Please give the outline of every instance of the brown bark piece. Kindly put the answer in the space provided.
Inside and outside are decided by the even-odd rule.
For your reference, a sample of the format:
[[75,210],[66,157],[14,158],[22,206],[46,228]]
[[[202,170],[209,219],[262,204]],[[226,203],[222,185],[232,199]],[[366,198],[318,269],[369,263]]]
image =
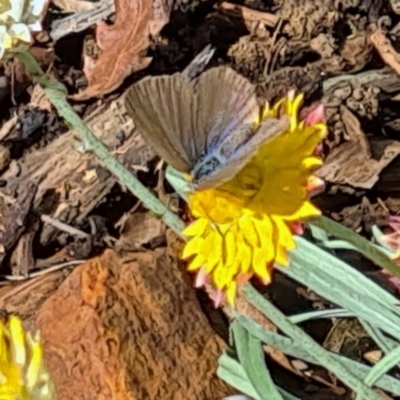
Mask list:
[[255,10],[242,5],[238,5],[225,1],[219,5],[219,9],[223,12],[235,16],[240,16],[246,21],[256,22],[260,22],[270,27],[275,27],[280,18],[273,14],[268,12]]
[[[42,149],[29,153],[22,159],[20,176],[15,178],[11,169],[4,173],[1,177],[17,186],[24,187],[28,181],[38,181],[38,188],[34,203],[34,209],[39,214],[49,214],[53,217],[69,224],[81,223],[90,211],[97,205],[115,184],[116,180],[101,164],[95,155],[91,152],[79,153],[76,148],[79,143],[74,137],[74,133],[71,131],[61,136]],[[134,128],[133,122],[125,113],[121,100],[117,100],[109,105],[100,107],[91,115],[85,121],[94,134],[99,138],[118,159],[134,173],[134,165],[144,165],[154,156],[154,152],[146,146],[139,134]],[[46,245],[54,239],[60,231],[47,223],[43,228],[40,239],[42,244]],[[95,174],[95,179],[84,179],[90,174]]]
[[[57,270],[59,271],[50,272],[32,279],[26,281],[13,283],[4,286],[0,286],[0,309],[4,310],[9,313],[13,313],[19,315],[24,321],[34,316],[39,308],[45,301],[60,285],[63,281],[66,275],[65,271]],[[29,321],[27,328],[32,331]]]
[[74,270],[54,295],[47,300],[39,311],[36,320],[36,325],[42,332],[47,363],[59,393],[59,400],[81,399],[146,400],[158,399],[179,400],[184,399],[213,400],[232,394],[232,390],[216,377],[217,360],[224,346],[222,340],[213,332],[201,310],[194,291],[190,286],[185,272],[180,270],[174,258],[168,256],[164,249],[142,253],[130,253],[122,258],[110,250]]
[[[8,253],[15,245],[25,230],[25,220],[31,208],[37,187],[33,182],[28,180],[24,185],[16,188],[16,198],[3,194],[0,199],[0,266]],[[14,275],[19,275],[21,271],[12,269]]]

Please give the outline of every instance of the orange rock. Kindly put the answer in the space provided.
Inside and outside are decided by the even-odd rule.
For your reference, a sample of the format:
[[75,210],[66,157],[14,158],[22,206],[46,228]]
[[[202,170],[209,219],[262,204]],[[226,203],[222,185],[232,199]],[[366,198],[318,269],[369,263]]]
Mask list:
[[175,259],[167,255],[164,249],[142,253],[132,253],[121,259],[114,251],[108,250],[100,257],[91,260],[74,270],[56,292],[43,304],[36,317],[36,326],[42,331],[47,365],[58,390],[60,400],[129,400],[197,400],[213,400],[235,393],[216,377],[217,360],[224,346],[223,341],[215,334],[202,312],[185,272],[179,268]]

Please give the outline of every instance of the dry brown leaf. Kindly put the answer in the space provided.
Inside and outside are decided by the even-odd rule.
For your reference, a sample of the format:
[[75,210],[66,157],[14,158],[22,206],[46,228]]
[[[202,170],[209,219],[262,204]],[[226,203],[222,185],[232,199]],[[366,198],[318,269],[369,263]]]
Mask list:
[[142,52],[147,49],[150,43],[150,36],[156,36],[169,20],[170,8],[166,0],[116,0],[116,15],[114,24],[110,25],[102,21],[97,23],[96,39],[100,52],[97,61],[85,55],[84,64],[84,70],[88,83],[87,88],[72,97],[77,100],[83,100],[94,97],[98,97],[111,92],[119,86],[127,76],[136,71],[142,70],[148,66],[153,58],[143,56]]
[[378,159],[372,157],[370,144],[364,133],[356,116],[346,106],[341,106],[341,112],[343,121],[349,140],[341,145],[333,149],[318,172],[318,176],[331,183],[349,185],[356,188],[371,189],[379,179],[379,175],[384,168],[400,153],[400,142],[387,139],[371,139],[370,141],[373,145],[374,151],[379,155]]
[[115,244],[115,249],[118,251],[136,251],[142,248],[146,244],[164,236],[166,228],[162,220],[147,212],[140,212],[136,213],[134,212],[124,216],[121,228],[121,235]]
[[381,29],[376,29],[370,37],[371,42],[379,53],[385,63],[391,67],[396,73],[400,75],[400,55],[394,48],[391,43],[389,39]]
[[382,358],[382,354],[383,354],[381,350],[373,350],[363,354],[364,359],[373,364],[375,364],[381,360]]
[[42,110],[46,111],[51,112],[52,108],[52,105],[47,96],[43,88],[39,84],[35,84],[32,90],[31,95],[30,103],[29,103],[32,107],[36,107]]

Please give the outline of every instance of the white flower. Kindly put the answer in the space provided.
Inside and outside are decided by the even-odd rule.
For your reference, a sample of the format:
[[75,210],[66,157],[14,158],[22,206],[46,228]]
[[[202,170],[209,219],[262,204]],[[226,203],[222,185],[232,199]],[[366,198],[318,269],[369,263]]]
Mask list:
[[41,23],[46,5],[48,0],[0,0],[0,59],[2,59],[7,50],[13,49],[23,45],[31,44],[31,32],[36,32],[42,30]]

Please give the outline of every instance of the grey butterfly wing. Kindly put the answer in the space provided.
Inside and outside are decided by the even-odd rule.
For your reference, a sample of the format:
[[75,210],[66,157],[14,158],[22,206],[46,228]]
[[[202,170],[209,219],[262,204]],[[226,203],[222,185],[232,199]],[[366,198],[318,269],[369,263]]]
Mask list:
[[252,123],[258,114],[259,107],[258,106],[254,86],[244,77],[229,67],[217,67],[209,70],[202,74],[194,83],[195,93],[196,93],[195,100],[197,112],[193,121],[197,134],[206,135],[206,153],[208,154],[214,149],[218,148],[224,141],[228,139],[232,131],[243,132],[237,138],[238,142],[244,139],[248,133],[246,129],[238,128]]
[[190,82],[181,74],[146,78],[133,85],[127,92],[125,96],[125,106],[129,115],[133,118],[144,138],[164,160],[179,171],[188,172],[195,164],[202,155],[207,154],[209,148],[217,147],[224,141],[224,133],[235,127],[231,117],[232,113],[239,116],[237,124],[242,123],[244,116],[248,115],[256,109],[256,100],[253,87],[248,80],[228,67],[219,67],[208,70],[198,78]]
[[196,149],[205,147],[205,137],[193,137],[192,116],[194,112],[193,90],[191,84],[184,79],[180,73],[168,76],[148,77],[131,86],[126,93],[124,101],[127,112],[133,119],[143,137],[165,161],[181,172],[189,172],[196,161]]
[[221,146],[219,154],[211,158],[198,169],[196,175],[193,176],[193,183],[196,189],[200,190],[217,186],[230,180],[244,167],[257,152],[260,146],[262,146],[287,130],[290,122],[288,116],[284,116],[278,119],[274,118],[269,118],[264,121],[253,135],[249,137],[247,141],[244,142],[232,149],[228,144]]

